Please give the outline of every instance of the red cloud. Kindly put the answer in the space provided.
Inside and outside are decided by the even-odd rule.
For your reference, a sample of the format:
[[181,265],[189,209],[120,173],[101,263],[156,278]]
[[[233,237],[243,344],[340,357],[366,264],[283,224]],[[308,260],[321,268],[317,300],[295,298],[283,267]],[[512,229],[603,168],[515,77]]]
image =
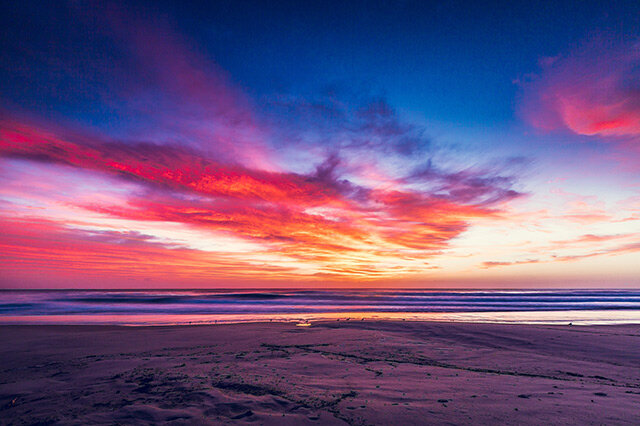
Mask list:
[[[69,166],[139,182],[142,193],[129,194],[126,206],[100,203],[84,204],[80,207],[113,217],[142,221],[182,223],[205,231],[225,232],[243,238],[260,242],[280,254],[303,263],[309,262],[324,273],[375,277],[390,272],[383,266],[375,266],[372,258],[424,263],[424,258],[440,250],[467,228],[469,219],[496,215],[495,200],[470,202],[468,194],[461,194],[458,200],[454,191],[444,196],[395,187],[390,189],[373,189],[356,186],[329,173],[322,176],[262,171],[238,165],[220,163],[193,149],[162,145],[109,142],[76,134],[63,136],[58,132],[50,132],[6,118],[0,125],[0,155]],[[56,250],[50,262],[57,256],[65,263],[71,256]],[[162,248],[163,256],[176,253],[176,249]],[[407,264],[402,271],[415,271],[416,266]],[[57,240],[61,232],[54,230],[50,240]],[[490,186],[491,180],[483,181],[483,187]],[[348,265],[335,265],[347,259]],[[33,250],[26,242],[25,251]]]
[[175,146],[157,145],[145,143],[135,144],[111,143],[79,137],[69,140],[31,126],[9,120],[0,122],[0,155],[19,157],[36,160],[65,164],[85,169],[120,175],[145,182],[188,190],[214,196],[270,200],[295,200],[311,204],[331,204],[339,201],[333,190],[320,186],[300,175],[252,170],[239,165],[222,164],[202,156],[191,150]]

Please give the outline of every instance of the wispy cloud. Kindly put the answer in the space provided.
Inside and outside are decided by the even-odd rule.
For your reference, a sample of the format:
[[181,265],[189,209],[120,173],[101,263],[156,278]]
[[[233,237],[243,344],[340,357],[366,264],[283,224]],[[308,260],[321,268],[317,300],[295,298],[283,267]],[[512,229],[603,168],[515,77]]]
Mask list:
[[526,259],[528,260],[506,261],[486,261],[481,264],[481,267],[485,269],[497,267],[517,265],[534,264],[542,262],[537,259]]
[[[173,222],[198,231],[202,237],[226,234],[265,248],[231,256],[218,252],[213,254],[182,243],[161,241],[135,231],[78,228],[77,217],[52,217],[45,209],[22,223],[10,206],[1,211],[6,228],[21,224],[3,237],[6,259],[36,268],[132,271],[141,277],[152,265],[165,264],[159,271],[191,270],[203,276],[238,277],[239,272],[253,267],[254,276],[369,278],[414,273],[437,267],[427,261],[440,253],[477,218],[498,217],[504,203],[523,195],[514,188],[518,177],[502,164],[484,167],[443,165],[433,158],[432,142],[425,127],[403,118],[383,97],[328,94],[314,98],[278,96],[259,102],[252,100],[219,66],[173,30],[166,20],[106,7],[98,13],[78,8],[79,17],[97,22],[95,28],[115,46],[120,58],[108,79],[109,103],[120,115],[136,117],[132,124],[116,132],[96,126],[89,128],[4,111],[0,117],[0,164],[10,168],[16,159],[77,173],[78,179],[89,175],[123,187],[118,197],[70,197],[80,190],[34,191],[25,187],[4,196],[73,207],[74,214],[92,216],[92,222],[122,220],[159,227]],[[266,252],[272,252],[271,266],[256,266],[255,258],[265,259]],[[67,73],[82,80],[82,73],[72,67]],[[10,179],[13,171],[6,169],[3,177]]]
[[550,245],[538,248],[536,251],[539,257],[520,260],[488,261],[482,262],[480,267],[485,269],[508,266],[558,262],[572,262],[595,257],[623,255],[640,251],[640,245],[637,241],[640,236],[638,233],[626,233],[628,234],[604,235],[585,234],[573,239],[569,240],[552,241]]
[[[177,222],[209,230],[222,231],[270,245],[280,253],[302,261],[316,262],[325,267],[347,253],[359,262],[362,271],[384,267],[382,261],[388,262],[394,257],[421,261],[444,247],[467,228],[469,219],[496,215],[498,203],[516,196],[503,187],[511,180],[488,178],[464,172],[465,179],[478,182],[478,191],[507,196],[469,196],[468,191],[430,192],[399,187],[379,189],[354,184],[335,175],[336,158],[325,160],[309,175],[262,171],[235,164],[225,164],[208,158],[203,153],[187,147],[105,141],[77,135],[66,140],[50,132],[6,119],[0,127],[0,155],[73,167],[82,170],[115,177],[142,185],[142,194],[129,194],[125,206],[100,203],[75,203],[78,207],[108,216],[140,221]],[[407,270],[414,270],[415,266],[407,265]],[[384,257],[374,254],[384,251]]]
[[530,124],[545,130],[555,130],[564,129],[578,135],[590,136],[601,142],[609,143],[615,151],[612,156],[621,162],[637,168],[640,160],[640,88],[637,83],[640,79],[640,40],[621,42],[599,37],[566,55],[561,55],[541,61],[541,69],[539,73],[529,78],[523,85],[522,101],[520,105],[520,112]]

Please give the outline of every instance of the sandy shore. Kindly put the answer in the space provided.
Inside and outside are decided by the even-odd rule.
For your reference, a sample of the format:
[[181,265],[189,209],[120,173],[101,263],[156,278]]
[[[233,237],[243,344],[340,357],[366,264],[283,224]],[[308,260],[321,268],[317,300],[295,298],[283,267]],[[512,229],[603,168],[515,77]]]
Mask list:
[[543,326],[451,323],[342,321],[321,323],[306,327],[280,323],[174,327],[45,326],[0,326],[0,422],[4,424],[148,424],[164,422],[175,424],[229,423],[284,424],[640,424],[640,326]]

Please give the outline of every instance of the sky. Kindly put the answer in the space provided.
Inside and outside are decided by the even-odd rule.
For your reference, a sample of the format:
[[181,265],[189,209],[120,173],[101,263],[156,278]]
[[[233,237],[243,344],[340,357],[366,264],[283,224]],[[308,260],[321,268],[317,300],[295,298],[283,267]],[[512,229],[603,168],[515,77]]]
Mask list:
[[640,2],[423,2],[254,1],[50,2],[23,1],[0,4],[0,288],[247,288],[270,287],[562,288],[639,288],[640,281]]

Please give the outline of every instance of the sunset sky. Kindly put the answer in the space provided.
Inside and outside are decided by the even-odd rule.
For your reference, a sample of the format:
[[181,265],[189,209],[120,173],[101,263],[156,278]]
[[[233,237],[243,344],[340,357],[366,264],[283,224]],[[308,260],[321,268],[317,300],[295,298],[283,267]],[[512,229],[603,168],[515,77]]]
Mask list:
[[261,2],[255,1],[97,3],[92,2],[2,2],[0,21],[0,288],[389,287],[473,287],[496,288],[601,287],[640,288],[640,2],[502,2],[489,7],[481,2]]

